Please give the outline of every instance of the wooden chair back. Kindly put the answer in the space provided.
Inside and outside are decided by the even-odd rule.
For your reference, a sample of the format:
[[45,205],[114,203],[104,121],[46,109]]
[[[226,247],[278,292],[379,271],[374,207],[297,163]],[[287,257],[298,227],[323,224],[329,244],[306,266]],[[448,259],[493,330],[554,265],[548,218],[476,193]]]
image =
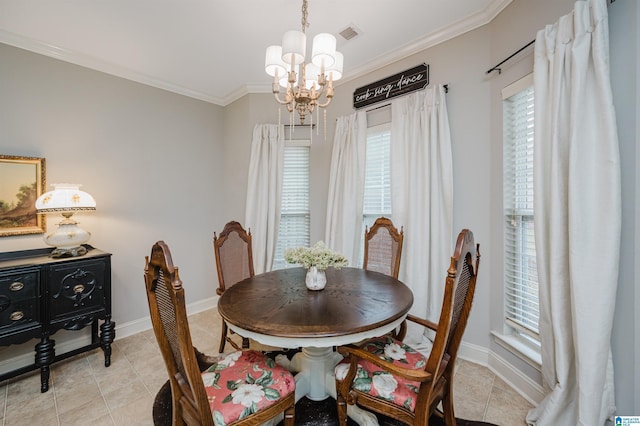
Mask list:
[[363,269],[379,272],[393,277],[398,279],[403,241],[403,230],[398,231],[390,219],[383,217],[379,217],[371,227],[365,230]]
[[250,277],[254,276],[251,233],[246,231],[238,221],[232,221],[227,223],[219,236],[214,233],[214,238],[213,242],[219,285],[216,293],[220,295],[229,287],[238,282]]
[[[246,231],[238,221],[230,221],[225,226],[219,236],[214,231],[214,236],[213,243],[219,286],[216,290],[218,295],[222,295],[225,290],[238,282],[250,277],[254,277],[254,270],[252,252],[252,244],[251,233]],[[224,352],[227,341],[237,350],[249,348],[250,342],[248,338],[242,338],[241,348],[229,335],[230,331],[226,322],[222,319],[221,337],[219,347],[219,353]]]
[[184,291],[177,267],[174,267],[169,249],[162,240],[153,245],[150,256],[147,255],[144,276],[150,313],[154,331],[168,371],[171,386],[173,414],[172,424],[190,424],[213,425],[213,419],[201,374],[193,346],[186,312]]
[[[447,274],[443,303],[432,349],[427,362],[426,370],[432,373],[435,378],[439,378],[443,375],[448,376],[443,369],[443,365],[452,373],[460,344],[464,333],[474,297],[479,261],[479,246],[474,245],[474,238],[472,232],[465,229],[459,234]],[[452,375],[447,380],[453,379]]]

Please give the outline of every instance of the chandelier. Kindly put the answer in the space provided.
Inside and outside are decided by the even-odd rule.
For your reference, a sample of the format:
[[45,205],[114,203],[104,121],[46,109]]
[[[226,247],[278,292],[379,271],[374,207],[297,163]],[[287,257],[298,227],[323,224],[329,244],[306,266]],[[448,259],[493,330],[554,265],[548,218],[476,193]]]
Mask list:
[[[283,37],[281,46],[272,45],[266,49],[265,70],[267,74],[273,77],[272,91],[278,103],[286,106],[288,112],[293,115],[293,110],[297,111],[300,118],[300,124],[304,124],[305,118],[307,114],[311,115],[317,107],[325,109],[330,103],[334,95],[333,82],[338,80],[342,77],[343,55],[336,51],[336,39],[332,34],[324,33],[317,34],[313,39],[311,62],[306,64],[306,30],[309,25],[307,21],[308,13],[308,0],[303,0],[302,7],[302,31],[291,30],[286,32]],[[284,98],[281,97],[280,86],[285,89]],[[298,70],[300,75],[298,80]]]

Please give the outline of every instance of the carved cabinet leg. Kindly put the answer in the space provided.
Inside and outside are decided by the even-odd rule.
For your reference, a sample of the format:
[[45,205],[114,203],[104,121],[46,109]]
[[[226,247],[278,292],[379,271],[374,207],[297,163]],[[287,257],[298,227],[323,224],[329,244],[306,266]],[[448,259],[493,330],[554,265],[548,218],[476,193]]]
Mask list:
[[101,332],[100,336],[101,344],[104,353],[105,359],[105,367],[109,367],[111,362],[111,351],[112,353],[111,344],[115,338],[115,322],[111,321],[110,316],[107,316],[105,322],[101,324],[100,328]]
[[41,393],[47,392],[49,388],[50,366],[53,362],[55,357],[55,340],[49,338],[49,333],[43,333],[40,343],[35,345],[35,362],[36,366],[40,367],[41,373]]

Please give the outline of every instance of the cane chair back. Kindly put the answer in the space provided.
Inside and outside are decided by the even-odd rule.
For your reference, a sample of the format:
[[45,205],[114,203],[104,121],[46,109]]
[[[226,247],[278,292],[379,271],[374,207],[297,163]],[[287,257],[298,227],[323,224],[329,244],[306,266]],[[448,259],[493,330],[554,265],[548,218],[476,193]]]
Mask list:
[[[198,363],[198,355],[192,344],[186,309],[184,292],[177,268],[173,264],[171,254],[168,247],[162,240],[153,245],[150,256],[147,255],[144,276],[148,301],[153,327],[169,376],[171,390],[172,418],[172,425],[214,425],[214,416],[219,414],[225,407],[218,409],[222,401],[210,400]],[[293,426],[294,422],[295,392],[289,389],[289,393],[273,404],[247,417],[241,415],[239,420],[233,421],[228,425],[246,426],[258,424],[275,417],[285,411],[285,426]],[[254,362],[265,356],[252,352],[251,357]],[[290,373],[281,368],[280,373],[285,376]],[[292,376],[287,376],[286,380],[293,380]]]
[[398,231],[390,219],[383,217],[379,217],[371,227],[365,229],[363,269],[379,272],[397,278],[399,273],[403,241],[403,230]]
[[[442,307],[438,324],[409,314],[406,319],[435,331],[435,337],[431,351],[426,357],[401,341],[388,336],[371,339],[357,346],[349,345],[338,348],[339,352],[346,356],[346,360],[336,367],[337,402],[340,425],[346,425],[346,408],[348,404],[354,404],[399,420],[408,425],[428,425],[430,416],[435,412],[444,418],[446,426],[456,425],[453,401],[453,378],[458,349],[466,326],[474,295],[480,256],[479,247],[475,245],[472,232],[465,229],[459,234],[447,274]],[[389,374],[398,385],[390,391],[376,386],[376,378]],[[386,355],[391,348],[405,357],[399,361]],[[441,401],[444,413],[436,412]]]
[[[213,243],[219,286],[216,291],[218,295],[222,295],[225,290],[238,282],[250,277],[254,276],[251,233],[246,231],[238,221],[231,221],[226,224],[220,235],[214,234]],[[219,349],[220,353],[224,352],[225,345],[228,341],[235,349],[240,349],[238,345],[228,336],[229,331],[226,322],[222,319],[222,328],[221,339]],[[242,337],[242,348],[249,348],[249,339]]]

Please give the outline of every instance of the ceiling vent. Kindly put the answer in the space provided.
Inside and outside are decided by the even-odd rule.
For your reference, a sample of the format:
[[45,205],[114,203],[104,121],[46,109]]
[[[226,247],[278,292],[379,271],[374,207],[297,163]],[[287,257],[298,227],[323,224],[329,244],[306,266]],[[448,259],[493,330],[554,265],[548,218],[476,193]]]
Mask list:
[[339,32],[339,35],[343,37],[347,41],[352,39],[360,35],[362,33],[361,32],[355,25],[351,24],[348,27]]

